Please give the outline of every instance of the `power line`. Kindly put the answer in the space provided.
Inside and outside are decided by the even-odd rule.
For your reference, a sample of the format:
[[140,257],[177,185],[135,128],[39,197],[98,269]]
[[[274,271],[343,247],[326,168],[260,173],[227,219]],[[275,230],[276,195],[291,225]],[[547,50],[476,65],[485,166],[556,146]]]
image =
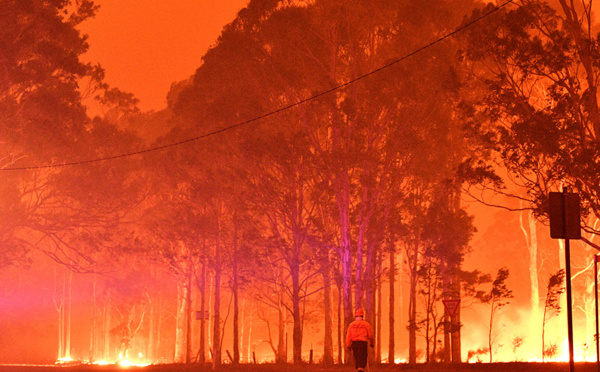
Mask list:
[[201,135],[187,139],[167,144],[146,149],[122,154],[79,161],[34,166],[18,167],[0,168],[0,171],[31,170],[63,167],[79,165],[112,160],[158,151],[179,146],[212,136],[247,125],[301,105],[308,102],[344,88],[359,81],[369,77],[393,66],[445,40],[466,29],[510,4],[515,0],[509,0],[504,3],[474,19],[458,28],[423,46],[393,61],[362,75],[347,81],[341,84],[290,104],[248,120],[235,124]]

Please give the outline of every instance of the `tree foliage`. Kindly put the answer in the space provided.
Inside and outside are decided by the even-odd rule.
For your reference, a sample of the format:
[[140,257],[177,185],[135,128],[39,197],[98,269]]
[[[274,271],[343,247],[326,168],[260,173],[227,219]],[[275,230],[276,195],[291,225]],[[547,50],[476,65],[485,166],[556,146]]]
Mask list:
[[490,315],[488,337],[488,348],[490,359],[490,364],[493,360],[493,350],[495,336],[493,328],[494,320],[498,313],[502,308],[510,303],[509,299],[513,298],[512,290],[509,289],[506,284],[509,274],[508,268],[502,266],[498,271],[496,276],[492,283],[491,288],[488,292],[483,294],[480,298],[481,302],[490,304]]
[[548,282],[546,298],[544,304],[544,312],[542,326],[542,356],[543,358],[552,356],[551,352],[546,352],[545,341],[545,330],[546,322],[552,317],[558,315],[561,309],[560,302],[560,297],[565,291],[564,283],[565,279],[565,269],[560,269],[559,271],[551,275]]
[[[598,135],[600,128],[597,85],[600,73],[598,36],[593,33],[591,17],[591,1],[582,1],[582,7],[578,7],[572,2],[561,0],[556,8],[545,1],[525,0],[517,2],[518,6],[501,10],[478,28],[467,32],[464,57],[473,67],[473,75],[485,90],[468,110],[469,127],[485,148],[492,151],[491,159],[507,170],[510,180],[524,187],[536,215],[542,218],[548,214],[547,196],[550,191],[558,191],[562,185],[581,195],[585,214],[591,211],[598,215],[598,156]],[[493,6],[489,5],[487,9],[477,10],[471,17],[476,17]]]

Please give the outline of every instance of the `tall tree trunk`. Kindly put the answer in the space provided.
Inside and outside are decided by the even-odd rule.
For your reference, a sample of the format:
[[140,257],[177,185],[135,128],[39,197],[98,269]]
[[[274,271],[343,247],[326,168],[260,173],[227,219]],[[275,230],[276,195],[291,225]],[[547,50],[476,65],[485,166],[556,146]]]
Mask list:
[[529,267],[531,286],[531,312],[538,326],[536,329],[539,329],[539,316],[540,318],[539,304],[540,298],[539,293],[537,259],[538,243],[536,227],[537,229],[537,221],[532,211],[530,211],[529,216],[530,244],[530,263]]
[[155,347],[156,339],[156,323],[157,305],[153,297],[150,304],[149,325],[148,338],[148,342],[145,355],[148,362],[153,362],[157,359],[156,346]]
[[235,258],[238,254],[239,247],[238,247],[237,224],[238,222],[236,217],[237,213],[234,212],[233,241],[233,275],[232,292],[234,305],[233,324],[233,364],[237,365],[240,361],[240,351],[239,347],[240,342],[239,337],[239,293],[238,262]]
[[408,310],[409,314],[408,324],[409,336],[409,363],[413,364],[416,363],[416,341],[417,319],[417,285],[418,277],[417,279],[418,257],[418,242],[410,242],[408,245],[407,256],[409,268],[410,281],[409,298],[409,306]]
[[[65,325],[65,316],[64,303],[60,305],[59,312],[59,323],[58,338],[59,336],[58,343],[58,359],[64,359],[65,357],[64,343]],[[62,300],[63,302],[65,296],[63,292],[62,296]]]
[[90,335],[90,343],[89,358],[90,362],[95,361],[96,354],[97,322],[97,296],[96,292],[97,282],[97,274],[93,273],[92,304],[92,319]]
[[461,309],[459,305],[455,310],[455,314],[452,318],[452,322],[451,326],[453,330],[451,335],[452,341],[452,363],[462,363],[461,344],[461,323],[460,319],[461,315]]
[[[239,364],[240,359],[239,340],[239,311],[238,288],[238,270],[237,261],[235,258],[233,261],[233,280],[232,287],[234,307],[233,320],[233,364]],[[238,243],[234,243],[235,246]],[[234,248],[236,252],[238,250]]]
[[542,358],[542,362],[546,361],[545,360],[545,336],[546,316],[548,308],[548,298],[547,296],[546,301],[544,308],[542,320],[542,331],[541,335],[542,343],[541,342],[542,350],[542,354],[541,352]]
[[[207,307],[210,311],[214,310],[214,304],[213,306],[214,298],[214,273],[207,271],[207,275],[209,278],[209,283],[207,288],[208,298]],[[206,322],[207,328],[207,347],[209,355],[209,359],[212,360],[213,355],[212,342],[212,330],[215,326],[211,327],[211,322],[212,320],[214,325],[214,313],[210,313],[213,314],[209,316],[209,320]]]
[[[365,282],[370,281],[370,278],[366,278],[366,271],[370,269],[365,266],[365,251],[364,226],[361,224],[357,238],[356,249],[356,264],[354,278],[355,287],[354,288],[354,311],[364,306],[365,294],[366,288],[370,285]],[[370,307],[370,304],[366,305]],[[369,315],[367,312],[367,318]]]
[[292,258],[292,263],[290,266],[292,281],[292,305],[293,327],[293,332],[292,336],[293,344],[293,360],[294,364],[298,364],[302,362],[302,326],[300,306],[300,270],[299,247],[295,247],[295,257]]
[[[445,363],[450,363],[452,360],[452,333],[453,329],[452,324],[452,318],[444,306],[444,313],[443,317],[444,321],[444,359],[443,357]],[[443,285],[443,299],[446,300],[453,299],[457,298],[453,295],[452,288],[452,280],[449,266],[449,262],[443,260],[440,265],[442,277]]]
[[389,286],[389,309],[388,326],[389,330],[388,353],[388,364],[395,364],[395,276],[396,270],[395,265],[395,242],[393,234],[390,232],[389,248],[388,246],[389,256],[389,270],[388,274]]
[[207,326],[206,317],[206,271],[207,259],[204,251],[201,273],[200,301],[201,312],[200,327],[200,341],[198,355],[198,362],[203,365],[206,361],[206,330]]
[[[375,258],[373,250],[375,245],[373,234],[367,235],[369,231],[370,212],[369,214],[370,197],[369,188],[363,184],[359,215],[358,232],[357,236],[356,253],[355,288],[355,309],[362,307],[362,301],[365,300],[366,291],[374,290]],[[370,177],[370,172],[368,168],[364,168],[365,178]],[[374,324],[375,317],[370,318],[372,324]],[[372,292],[371,294],[371,300],[375,300]],[[369,310],[374,314],[374,307]]]
[[377,281],[376,296],[377,300],[376,307],[376,321],[375,334],[376,338],[375,361],[376,364],[380,364],[382,360],[382,349],[381,344],[382,338],[381,334],[382,326],[382,317],[383,319],[382,310],[382,295],[383,273],[383,267],[382,269],[383,259],[382,253],[379,249],[377,252]]
[[163,302],[160,298],[160,296],[158,296],[157,305],[157,312],[156,316],[157,320],[156,325],[156,331],[155,354],[156,356],[160,355],[161,346],[162,326],[163,319],[162,310]]
[[247,311],[246,302],[244,296],[242,296],[239,313],[240,324],[239,331],[239,345],[240,363],[243,363],[247,361],[246,354],[247,332],[246,334],[247,326]]
[[346,168],[337,174],[334,182],[336,185],[335,189],[339,216],[340,228],[340,258],[342,269],[342,289],[344,318],[344,330],[346,330],[353,319],[352,296],[352,257],[350,225],[350,190],[348,170]]
[[174,363],[186,363],[186,315],[187,283],[187,278],[180,276],[177,282],[177,298],[176,319],[175,340]]
[[[158,319],[159,309],[160,297],[157,293],[157,287],[153,285],[150,295],[149,333],[148,342],[146,349],[146,358],[148,362],[154,362],[158,359],[157,336]],[[160,282],[159,273],[159,269],[151,265],[150,268],[151,277],[156,283]]]
[[[375,276],[376,270],[376,259],[375,244],[373,239],[369,239],[367,246],[365,271],[364,280],[365,310],[366,309],[365,319],[371,324],[374,330],[376,330],[376,323],[377,319],[376,312],[376,280]],[[368,358],[371,362],[373,357],[372,349],[369,344],[368,353]]]
[[430,328],[431,313],[432,291],[432,280],[431,263],[429,259],[425,259],[427,267],[426,282],[427,290],[425,298],[426,301],[425,306],[426,309],[425,314],[426,317],[425,322],[425,337],[426,351],[425,353],[426,363],[430,362],[431,351],[430,348],[430,334],[429,336]]
[[248,304],[245,298],[243,297],[241,302],[240,313],[241,324],[240,327],[240,363],[249,363],[250,361],[249,355],[247,351],[249,347],[247,347],[249,340],[249,331],[251,328],[251,323],[249,327],[249,325],[252,314],[248,314]]
[[252,343],[252,335],[253,327],[254,313],[252,305],[250,308],[250,313],[248,317],[248,325],[247,340],[246,344],[247,346],[246,355],[246,359],[247,363],[251,363],[252,359],[252,351],[251,347]]
[[186,338],[185,336],[186,344],[185,361],[188,365],[192,360],[193,351],[192,346],[192,334],[193,336],[192,327],[192,281],[194,273],[194,266],[190,255],[189,262],[189,266],[187,272],[187,279],[185,301],[185,310]]
[[351,288],[352,282],[351,278],[352,272],[352,263],[351,256],[350,247],[346,247],[348,248],[344,250],[342,258],[343,272],[342,271],[343,278],[342,297],[343,301],[343,305],[344,325],[343,329],[346,330],[351,322],[353,318],[352,297]]
[[[460,305],[456,308],[454,316],[451,317],[451,334],[452,356],[452,363],[462,363],[461,330],[461,316]],[[451,270],[451,291],[453,298],[460,300],[461,298],[461,283],[460,279],[461,265],[461,260],[457,260]],[[454,186],[453,202],[455,210],[457,211],[461,209],[461,189],[459,185]]]
[[364,281],[365,309],[366,313],[365,318],[372,326],[375,330],[376,318],[376,276],[375,278],[377,260],[376,259],[376,253],[374,239],[369,239],[367,245],[366,258],[366,262],[364,274]]
[[[343,162],[336,168],[332,168],[332,182],[338,213],[339,232],[340,244],[338,253],[340,257],[341,271],[341,295],[343,306],[343,330],[345,331],[353,320],[352,297],[352,254],[350,208],[351,203],[350,196],[350,171],[348,165]],[[329,128],[329,134],[331,145],[331,152],[339,151],[343,153],[345,146],[345,140],[342,131],[341,119],[334,108],[330,127]],[[338,50],[337,33],[332,33],[330,43],[330,66],[329,75],[330,81],[337,81],[337,66]],[[338,96],[332,95],[331,106],[335,108],[337,106],[336,100]],[[342,345],[341,349],[345,349]],[[347,361],[346,357],[343,361]]]
[[337,316],[337,330],[338,352],[338,364],[342,364],[344,361],[344,352],[345,348],[343,336],[342,331],[343,320],[342,313],[343,313],[342,308],[342,299],[343,295],[342,292],[342,286],[337,284],[338,303]]
[[[58,343],[57,360],[63,359],[65,357],[64,348],[64,335],[65,313],[64,309],[65,307],[65,294],[66,278],[63,274],[63,280],[60,282],[59,277],[57,266],[54,266],[54,296],[53,300],[58,317]],[[62,290],[59,289],[62,283]]]
[[73,273],[70,269],[69,272],[68,288],[67,303],[66,325],[65,330],[65,356],[67,359],[71,359],[71,335],[72,313],[72,283]]
[[324,305],[324,340],[323,363],[326,366],[330,366],[334,364],[333,353],[333,326],[332,315],[331,292],[331,286],[332,284],[330,263],[327,255],[324,260],[324,265],[322,269],[323,275],[323,283],[324,289],[323,293],[324,299],[323,303]]
[[213,370],[218,368],[221,364],[222,360],[221,355],[221,337],[220,320],[221,284],[221,268],[220,243],[218,243],[216,247],[215,258],[214,281],[215,279],[214,295],[213,338],[212,347],[213,353],[213,364],[212,362]]
[[537,240],[536,221],[532,210],[527,215],[527,228],[525,225],[522,212],[519,215],[519,222],[521,230],[525,238],[527,249],[528,247],[529,259],[530,296],[530,316],[529,331],[530,337],[535,337],[535,335],[539,329],[540,325],[539,296],[538,278],[537,259],[537,252],[538,244]]
[[452,320],[448,312],[444,310],[444,360],[445,363],[450,363],[452,360]]
[[493,336],[492,338],[493,332],[493,325],[494,313],[495,301],[494,297],[492,297],[491,302],[491,308],[489,320],[488,341],[489,359],[489,363],[493,363]]
[[103,352],[103,359],[107,361],[111,360],[110,347],[110,331],[111,327],[110,306],[110,300],[107,300],[104,306],[103,311],[103,337],[104,341]]
[[283,305],[283,299],[285,290],[282,285],[278,295],[278,339],[277,354],[277,358],[276,362],[279,364],[283,364],[287,362],[287,354],[285,324],[285,309]]

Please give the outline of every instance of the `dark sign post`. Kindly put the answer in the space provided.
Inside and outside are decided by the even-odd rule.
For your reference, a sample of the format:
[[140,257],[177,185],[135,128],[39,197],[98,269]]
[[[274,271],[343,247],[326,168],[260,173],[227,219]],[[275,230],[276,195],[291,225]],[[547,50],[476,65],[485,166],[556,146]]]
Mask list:
[[569,354],[569,359],[570,371],[574,372],[573,334],[571,280],[570,255],[570,239],[581,239],[580,220],[580,199],[578,194],[574,193],[568,193],[566,187],[562,193],[552,192],[549,195],[549,210],[551,238],[565,240],[565,256],[567,307]]
[[594,302],[596,310],[596,337],[593,338],[596,340],[596,367],[598,370],[600,372],[600,346],[598,343],[598,285],[598,262],[600,259],[599,255],[595,254],[594,257],[594,298],[595,302]]
[[[595,299],[595,317],[596,315],[595,324],[596,327],[595,330],[596,356],[597,356],[597,368],[598,372],[600,372],[600,347],[599,340],[600,342],[599,327],[599,320],[598,287],[598,262],[600,262],[600,255],[596,254],[594,257],[594,277]],[[583,237],[582,236],[581,240],[590,246],[600,251],[600,246],[595,244]]]

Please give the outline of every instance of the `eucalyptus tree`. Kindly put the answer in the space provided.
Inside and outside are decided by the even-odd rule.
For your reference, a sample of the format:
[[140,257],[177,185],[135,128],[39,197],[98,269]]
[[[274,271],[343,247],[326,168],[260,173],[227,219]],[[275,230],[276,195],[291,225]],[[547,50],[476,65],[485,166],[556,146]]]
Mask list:
[[[598,108],[598,80],[600,69],[597,56],[599,47],[591,11],[592,1],[583,1],[579,4],[562,0],[555,2],[525,0],[516,2],[517,6],[504,8],[477,29],[467,33],[464,57],[472,64],[477,80],[486,90],[471,107],[471,128],[493,155],[493,160],[506,169],[511,181],[525,188],[530,206],[542,221],[548,212],[547,193],[563,186],[581,195],[584,212],[598,214],[598,148],[597,144],[600,127],[600,116]],[[585,230],[595,230],[586,223]],[[473,14],[480,14],[484,9]]]
[[443,189],[448,186],[443,183],[434,191],[433,198],[426,212],[421,238],[423,246],[423,258],[417,273],[421,289],[424,293],[425,310],[425,319],[418,322],[425,325],[426,358],[429,362],[437,356],[437,349],[439,328],[443,326],[445,352],[443,356],[445,361],[455,360],[450,354],[450,335],[457,331],[455,322],[454,325],[450,316],[445,311],[443,316],[437,316],[442,300],[459,298],[460,294],[455,293],[453,287],[447,284],[452,282],[454,277],[462,278],[461,263],[467,246],[475,230],[473,226],[473,217],[468,215],[464,210],[455,208],[448,200],[448,193]]
[[[0,53],[2,57],[2,68],[0,74],[0,117],[2,148],[0,168],[4,170],[5,211],[12,216],[10,223],[3,224],[2,237],[13,250],[13,256],[21,248],[40,249],[52,258],[76,271],[84,272],[98,270],[106,263],[103,257],[94,257],[97,253],[94,247],[107,241],[106,228],[115,226],[121,216],[139,200],[140,183],[132,167],[134,160],[118,163],[94,162],[94,159],[116,155],[124,149],[134,151],[139,145],[134,135],[120,129],[107,120],[88,118],[82,97],[90,92],[79,85],[86,84],[93,95],[103,98],[107,104],[113,106],[124,97],[117,97],[102,80],[103,72],[101,68],[81,61],[80,57],[88,48],[86,37],[76,29],[80,23],[94,16],[97,6],[91,1],[15,1],[9,0],[2,3],[3,9],[0,15]],[[134,99],[130,97],[129,106],[135,107]]]
[[547,323],[550,318],[559,314],[561,310],[560,301],[560,297],[565,291],[564,285],[565,273],[565,269],[559,269],[555,274],[550,275],[547,286],[547,292],[544,307],[542,325],[541,343],[542,357],[543,361],[547,355],[547,351],[545,345],[545,328]]
[[[598,112],[598,78],[600,74],[598,35],[592,16],[592,1],[571,2],[567,1],[541,1],[525,0],[504,8],[477,29],[466,34],[465,59],[473,69],[473,76],[480,93],[468,99],[468,124],[474,137],[488,153],[489,162],[505,170],[507,181],[503,188],[491,187],[496,191],[522,199],[524,209],[530,209],[535,217],[542,222],[547,222],[548,210],[548,193],[566,188],[581,195],[583,213],[582,224],[587,232],[595,232],[592,216],[598,217],[598,134],[600,119]],[[532,258],[530,265],[532,297],[539,291],[536,273],[539,269]],[[524,190],[525,197],[513,192],[515,185]],[[532,305],[539,308],[539,298],[532,298]],[[543,321],[539,312],[537,322]]]
[[490,304],[490,313],[488,335],[488,347],[490,364],[493,360],[494,349],[493,349],[497,334],[493,329],[494,321],[502,308],[510,303],[510,299],[514,297],[511,290],[507,287],[506,281],[509,275],[509,270],[505,267],[503,267],[498,270],[497,274],[492,283],[490,290],[481,297],[482,302]]
[[[74,149],[78,137],[84,133],[86,121],[85,109],[81,102],[77,81],[87,77],[98,78],[98,70],[81,62],[78,57],[87,50],[87,43],[75,28],[81,21],[94,15],[95,9],[92,2],[86,1],[70,8],[68,1],[26,1],[3,1],[0,16],[0,54],[2,58],[2,68],[0,72],[0,126],[2,146],[0,157],[0,169],[31,166],[67,160],[64,155],[72,155],[81,149]],[[3,245],[12,249],[1,254],[3,264],[22,257],[30,245],[17,230],[29,225],[32,212],[39,208],[41,195],[37,195],[41,186],[46,185],[47,170],[3,171],[3,203],[2,214],[7,213],[2,229]]]

